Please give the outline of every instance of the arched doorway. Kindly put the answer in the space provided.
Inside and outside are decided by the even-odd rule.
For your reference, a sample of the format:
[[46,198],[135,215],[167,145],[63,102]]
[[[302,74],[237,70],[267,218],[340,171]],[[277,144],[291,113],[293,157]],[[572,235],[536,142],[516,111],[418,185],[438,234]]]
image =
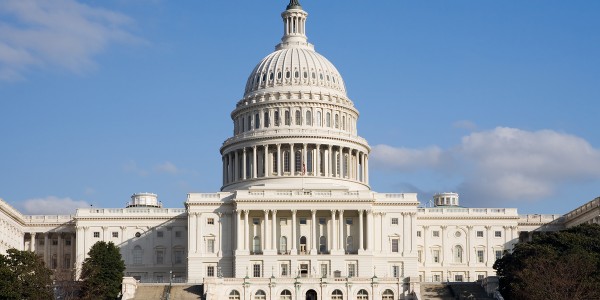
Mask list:
[[311,289],[306,292],[306,298],[304,299],[309,300],[316,300],[318,299],[317,294],[317,292],[316,291]]

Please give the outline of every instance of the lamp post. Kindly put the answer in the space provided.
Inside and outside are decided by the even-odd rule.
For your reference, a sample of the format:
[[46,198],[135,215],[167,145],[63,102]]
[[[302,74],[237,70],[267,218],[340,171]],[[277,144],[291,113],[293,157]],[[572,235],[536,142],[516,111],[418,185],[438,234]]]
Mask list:
[[166,296],[166,300],[170,300],[170,296],[172,284],[172,280],[173,276],[172,274],[173,272],[171,269],[169,272],[169,286]]

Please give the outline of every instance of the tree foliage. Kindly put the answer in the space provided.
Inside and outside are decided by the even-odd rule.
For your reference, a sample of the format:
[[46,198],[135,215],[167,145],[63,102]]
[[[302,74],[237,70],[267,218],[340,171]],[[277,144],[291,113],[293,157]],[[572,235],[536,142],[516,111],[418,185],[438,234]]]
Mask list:
[[107,243],[103,241],[99,241],[92,246],[88,254],[88,258],[85,259],[82,266],[81,278],[83,282],[82,290],[85,299],[115,299],[121,291],[120,287],[124,275],[125,265],[118,248],[111,242]]
[[539,235],[531,242],[517,244],[512,253],[507,254],[493,264],[500,278],[500,291],[507,300],[518,299],[528,300],[549,299],[600,299],[600,224],[584,224],[567,230]]
[[52,271],[46,267],[42,259],[34,253],[30,251],[22,251],[15,249],[8,249],[6,255],[0,254],[0,299],[33,299],[38,300],[53,299],[52,286],[52,278],[51,280]]

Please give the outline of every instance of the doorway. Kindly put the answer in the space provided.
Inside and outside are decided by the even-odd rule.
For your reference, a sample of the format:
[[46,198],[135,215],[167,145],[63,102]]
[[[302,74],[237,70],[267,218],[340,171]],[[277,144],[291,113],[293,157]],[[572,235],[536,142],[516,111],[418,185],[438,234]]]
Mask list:
[[306,298],[304,299],[309,300],[316,300],[318,299],[317,294],[317,292],[316,291],[311,289],[306,292]]

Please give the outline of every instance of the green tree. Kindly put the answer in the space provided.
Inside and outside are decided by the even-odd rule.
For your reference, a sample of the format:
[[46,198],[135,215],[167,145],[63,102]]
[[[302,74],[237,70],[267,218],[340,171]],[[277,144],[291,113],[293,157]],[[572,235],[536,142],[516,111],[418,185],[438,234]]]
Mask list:
[[533,242],[521,243],[517,244],[512,252],[505,255],[493,265],[500,277],[500,291],[506,300],[519,299],[527,300],[550,299],[600,299],[600,224],[585,224],[562,231],[543,234],[534,237]]
[[33,299],[38,300],[53,299],[51,274],[52,276],[52,271],[45,267],[43,260],[33,252],[29,251],[22,251],[15,249],[8,249],[6,255],[0,254],[0,299]]
[[84,260],[82,267],[81,278],[83,282],[82,290],[85,299],[115,299],[120,292],[120,287],[124,275],[125,265],[118,248],[111,242],[108,243],[101,241],[94,244],[91,248],[88,254],[89,257]]

